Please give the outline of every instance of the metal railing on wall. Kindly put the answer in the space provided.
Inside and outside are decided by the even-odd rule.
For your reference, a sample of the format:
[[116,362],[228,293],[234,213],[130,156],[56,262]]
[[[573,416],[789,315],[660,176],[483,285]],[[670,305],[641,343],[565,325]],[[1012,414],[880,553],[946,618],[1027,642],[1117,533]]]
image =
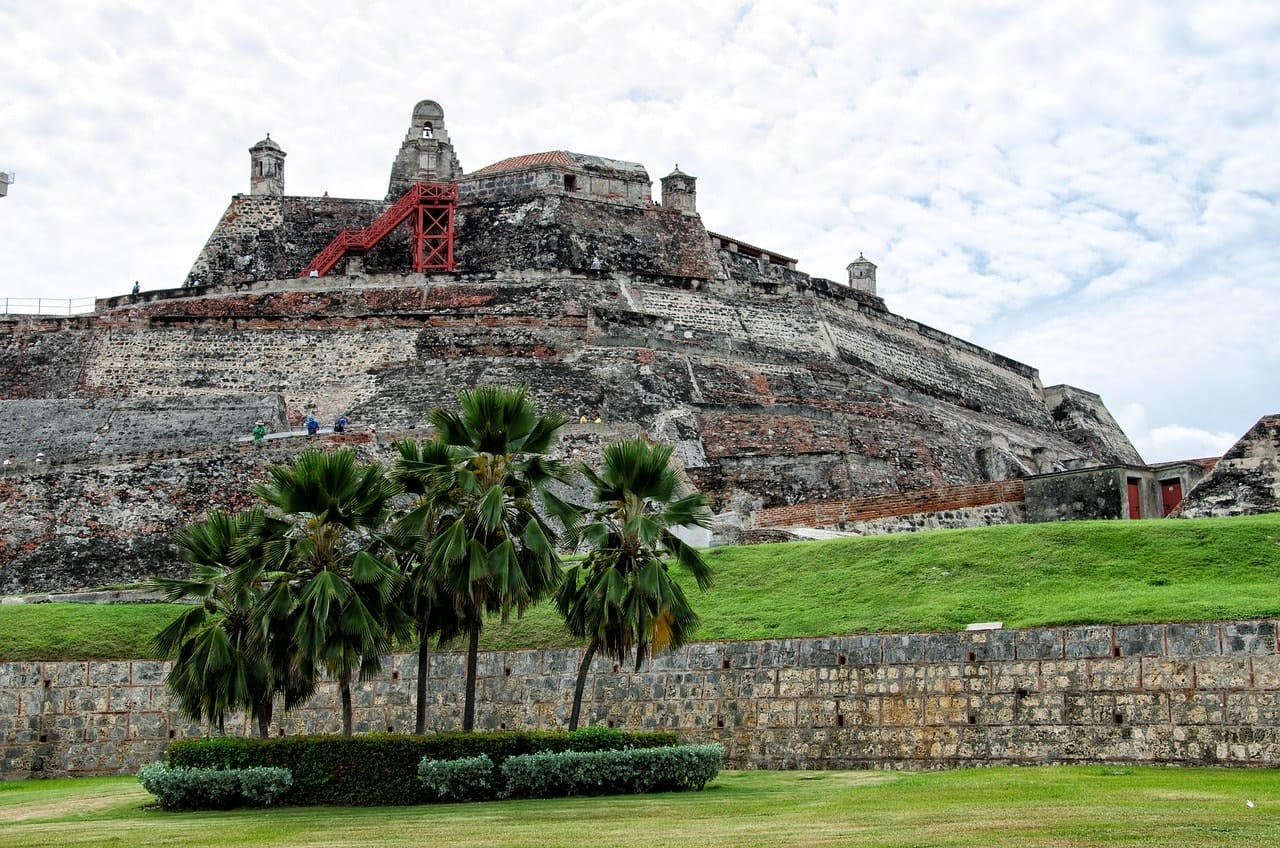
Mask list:
[[12,298],[0,297],[0,315],[36,315],[65,316],[92,313],[95,307],[95,297],[69,299],[51,298]]

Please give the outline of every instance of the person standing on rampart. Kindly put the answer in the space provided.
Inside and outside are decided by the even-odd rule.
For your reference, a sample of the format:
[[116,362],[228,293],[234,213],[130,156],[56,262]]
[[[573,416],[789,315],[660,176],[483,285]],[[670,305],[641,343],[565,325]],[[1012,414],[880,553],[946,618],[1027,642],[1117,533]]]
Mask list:
[[305,427],[308,438],[314,437],[318,432],[320,425],[318,420],[312,415],[308,415],[305,423]]

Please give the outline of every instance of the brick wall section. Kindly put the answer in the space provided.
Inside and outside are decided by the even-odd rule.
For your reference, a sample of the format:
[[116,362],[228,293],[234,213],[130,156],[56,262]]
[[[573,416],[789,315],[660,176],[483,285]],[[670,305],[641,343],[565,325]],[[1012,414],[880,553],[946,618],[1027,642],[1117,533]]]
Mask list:
[[1024,482],[1016,479],[978,484],[944,487],[919,491],[892,493],[853,499],[836,499],[764,508],[753,512],[753,527],[762,528],[791,526],[836,527],[852,522],[865,521],[893,516],[942,512],[1007,503],[1020,504],[1024,497]]
[[[1280,764],[1280,667],[1276,621],[1252,621],[849,636],[757,642],[702,643],[656,658],[647,670],[614,672],[610,661],[597,661],[584,703],[584,724],[677,731],[686,741],[724,743],[727,765],[736,768],[930,768],[979,765],[1107,762],[1275,767]],[[163,684],[168,664],[153,661],[0,664],[0,776],[127,773],[160,756],[167,742],[208,732],[176,715]],[[578,649],[481,653],[476,726],[483,729],[562,729],[568,720]],[[415,657],[395,654],[380,676],[355,687],[356,732],[404,731],[412,727]],[[462,704],[463,655],[437,652],[431,662],[429,723],[432,730],[458,730]],[[272,733],[339,732],[340,718],[335,688],[328,684],[307,707],[291,713]],[[228,721],[228,733],[245,736],[253,730],[243,718]]]

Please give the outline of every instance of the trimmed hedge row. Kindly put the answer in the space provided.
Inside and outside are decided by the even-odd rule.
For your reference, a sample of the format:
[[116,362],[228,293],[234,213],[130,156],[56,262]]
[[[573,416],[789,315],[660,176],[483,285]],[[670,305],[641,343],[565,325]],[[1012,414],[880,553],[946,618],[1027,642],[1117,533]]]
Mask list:
[[140,768],[137,777],[144,789],[156,796],[165,810],[195,810],[226,809],[242,806],[269,806],[279,801],[288,791],[292,782],[290,772],[283,768],[259,767],[239,769],[226,769],[170,767],[162,763],[150,763]]
[[287,768],[292,776],[292,787],[281,802],[286,804],[368,806],[423,804],[423,790],[417,775],[421,760],[452,760],[485,755],[499,768],[509,757],[547,752],[608,750],[678,746],[678,735],[668,732],[629,732],[593,727],[571,733],[546,731],[479,733],[458,732],[426,735],[381,734],[353,737],[331,736],[291,736],[266,739],[222,737],[174,742],[167,749],[167,764],[172,767],[236,769],[264,766]]
[[485,755],[454,760],[423,759],[418,770],[420,780],[429,792],[446,801],[492,800],[498,798],[545,798],[590,795],[610,795],[673,791],[699,791],[720,772],[723,762],[723,745],[709,744],[643,749],[548,752],[510,757],[499,768]]

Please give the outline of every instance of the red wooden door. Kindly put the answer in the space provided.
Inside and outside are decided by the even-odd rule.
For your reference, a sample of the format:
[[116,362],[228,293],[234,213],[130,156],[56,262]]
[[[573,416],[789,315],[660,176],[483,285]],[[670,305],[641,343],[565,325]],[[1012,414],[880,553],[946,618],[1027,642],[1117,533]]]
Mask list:
[[1141,519],[1140,490],[1140,480],[1133,478],[1127,478],[1128,505],[1128,515],[1129,519]]
[[1162,506],[1162,514],[1167,517],[1178,505],[1182,499],[1181,481],[1178,479],[1165,480],[1160,482]]

